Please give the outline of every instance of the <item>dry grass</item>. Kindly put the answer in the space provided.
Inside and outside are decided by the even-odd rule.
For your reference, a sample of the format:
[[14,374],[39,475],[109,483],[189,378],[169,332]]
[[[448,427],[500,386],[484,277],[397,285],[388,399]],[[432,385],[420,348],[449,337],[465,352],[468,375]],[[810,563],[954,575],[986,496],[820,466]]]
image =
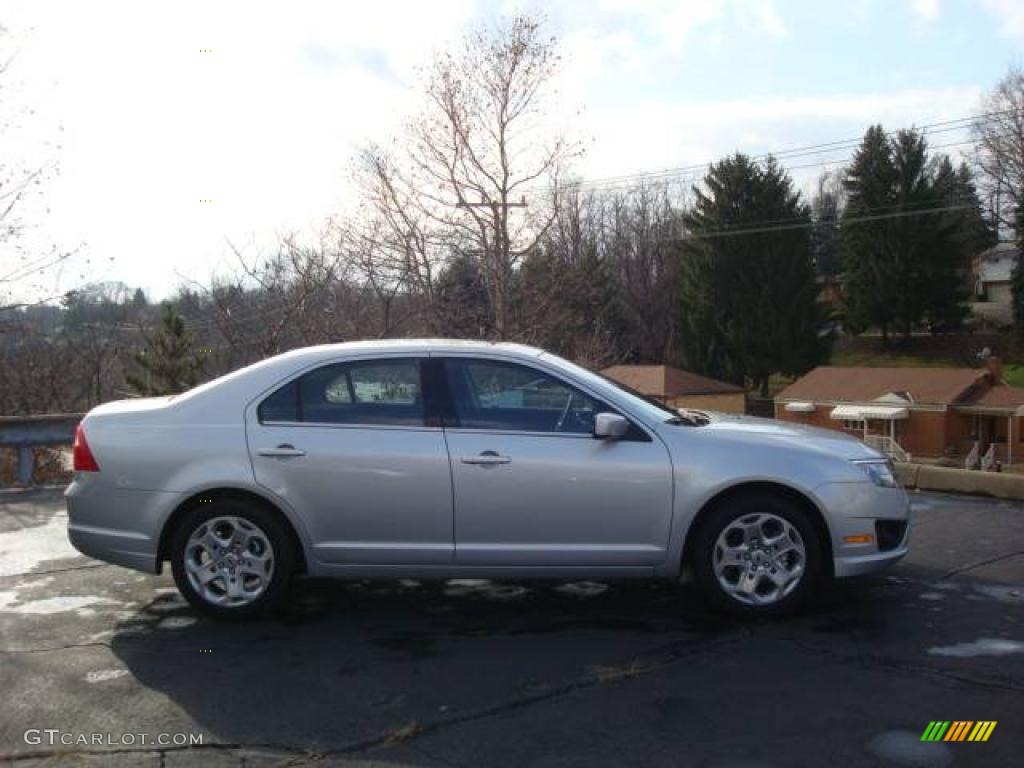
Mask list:
[[[42,485],[65,484],[70,482],[72,474],[69,449],[60,447],[34,447],[33,451],[34,459],[34,468],[32,478],[32,485]],[[17,472],[18,450],[12,447],[2,447],[0,451],[0,488],[13,487],[17,481]]]
[[413,721],[405,725],[397,728],[389,732],[385,738],[385,743],[392,744],[404,742],[414,738],[426,731],[424,726],[415,721]]
[[590,667],[588,671],[602,683],[634,678],[640,675],[647,667],[635,659],[627,664],[615,666],[596,666]]

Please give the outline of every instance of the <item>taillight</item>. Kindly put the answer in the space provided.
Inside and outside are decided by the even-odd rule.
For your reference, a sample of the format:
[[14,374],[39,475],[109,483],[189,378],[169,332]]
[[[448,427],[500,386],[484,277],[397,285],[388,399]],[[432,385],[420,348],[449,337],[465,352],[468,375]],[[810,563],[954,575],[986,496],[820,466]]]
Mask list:
[[99,472],[100,468],[93,455],[87,441],[83,430],[80,423],[76,429],[73,447],[73,470],[77,472]]

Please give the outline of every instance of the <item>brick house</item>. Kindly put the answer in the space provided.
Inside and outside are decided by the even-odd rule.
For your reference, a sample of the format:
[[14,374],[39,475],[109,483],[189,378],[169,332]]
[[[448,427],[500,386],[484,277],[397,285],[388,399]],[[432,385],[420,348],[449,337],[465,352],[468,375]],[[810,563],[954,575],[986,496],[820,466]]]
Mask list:
[[745,410],[745,390],[738,386],[665,365],[617,365],[604,369],[601,373],[609,378],[674,408],[689,408],[742,414]]
[[1024,430],[1021,417],[1024,412],[1024,389],[1004,384],[998,359],[991,358],[986,369],[954,368],[884,368],[818,367],[782,390],[775,398],[775,418],[849,432],[892,455],[903,458],[902,453],[923,457],[961,457],[967,466],[988,468],[998,461],[1005,465],[1024,458]]

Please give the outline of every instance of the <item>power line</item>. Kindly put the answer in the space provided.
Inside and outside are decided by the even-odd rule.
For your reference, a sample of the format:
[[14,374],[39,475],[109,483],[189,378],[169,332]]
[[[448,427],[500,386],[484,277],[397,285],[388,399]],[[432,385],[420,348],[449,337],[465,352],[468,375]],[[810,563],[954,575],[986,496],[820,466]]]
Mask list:
[[[678,239],[682,240],[693,239],[710,239],[724,237],[787,231],[809,228],[814,226],[814,222],[808,217],[802,221],[766,227],[752,227],[737,229],[727,229],[713,230],[697,233],[691,233]],[[893,211],[888,213],[848,217],[841,219],[841,223],[845,225],[934,214],[938,213],[969,209],[971,205],[944,205],[927,209],[904,211]]]
[[[570,187],[597,194],[627,191],[636,188],[638,184],[649,180],[645,177],[632,181],[626,180],[605,185],[585,187]],[[692,171],[684,175],[650,180],[655,182],[671,182],[676,184],[695,183],[701,181],[707,173],[708,167],[703,165],[699,170]],[[790,166],[785,166],[787,171],[799,170],[809,168],[833,166],[846,164],[851,162],[853,158],[849,155],[845,157],[818,161]],[[929,151],[980,143],[984,139],[966,139],[961,141],[939,144],[928,147]],[[992,137],[985,138],[1002,138],[1009,134],[1002,134]]]
[[[854,138],[833,141],[776,151],[767,152],[751,156],[751,160],[762,160],[771,157],[778,159],[791,159],[811,154],[821,154],[857,147],[863,140],[863,136]],[[583,187],[596,185],[601,186],[608,182],[626,181],[683,174],[696,171],[702,172],[706,170],[710,162],[688,165],[655,171],[633,173],[582,181],[574,185]],[[944,121],[921,126],[918,131],[925,135],[967,129],[984,118],[1005,114],[1015,110],[1004,110],[976,116]],[[902,128],[882,132],[888,137],[895,136]]]
[[[659,170],[603,177],[575,182],[567,182],[564,186],[568,188],[577,188],[608,187],[648,180],[659,180],[676,176],[688,176],[696,172],[704,173],[711,161],[702,163]],[[792,159],[809,155],[822,154],[856,148],[863,141],[862,137],[852,138],[796,147],[782,150],[767,152],[751,156],[752,160],[762,160],[772,157],[776,159]],[[968,129],[988,118],[1008,114],[1017,110],[1011,109],[991,112],[922,125],[915,130],[924,135],[930,135]],[[884,136],[893,137],[905,128],[883,131]]]

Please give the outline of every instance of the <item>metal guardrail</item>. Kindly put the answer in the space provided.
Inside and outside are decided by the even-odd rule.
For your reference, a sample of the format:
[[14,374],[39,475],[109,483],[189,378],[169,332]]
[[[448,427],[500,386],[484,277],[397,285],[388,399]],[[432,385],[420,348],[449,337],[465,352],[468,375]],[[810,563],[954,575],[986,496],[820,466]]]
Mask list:
[[32,448],[39,446],[69,445],[73,442],[75,429],[85,414],[47,414],[28,416],[0,416],[0,446],[9,446],[18,448],[17,477],[18,484],[26,486],[31,485],[34,463]]

